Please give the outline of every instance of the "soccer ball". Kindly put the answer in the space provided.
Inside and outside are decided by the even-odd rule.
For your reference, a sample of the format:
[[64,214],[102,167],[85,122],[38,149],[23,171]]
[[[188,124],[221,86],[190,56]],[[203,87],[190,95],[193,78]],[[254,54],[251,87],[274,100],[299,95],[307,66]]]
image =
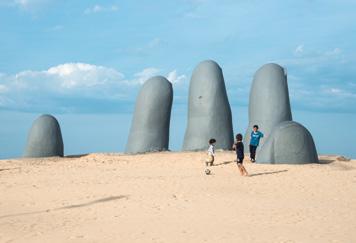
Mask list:
[[212,172],[208,169],[206,169],[205,172],[206,175],[208,175]]

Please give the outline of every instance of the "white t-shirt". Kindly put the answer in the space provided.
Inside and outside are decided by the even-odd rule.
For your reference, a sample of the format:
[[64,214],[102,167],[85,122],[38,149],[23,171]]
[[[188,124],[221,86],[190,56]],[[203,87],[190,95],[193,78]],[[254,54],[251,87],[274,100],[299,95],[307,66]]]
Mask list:
[[208,149],[208,155],[215,156],[214,145],[210,145]]

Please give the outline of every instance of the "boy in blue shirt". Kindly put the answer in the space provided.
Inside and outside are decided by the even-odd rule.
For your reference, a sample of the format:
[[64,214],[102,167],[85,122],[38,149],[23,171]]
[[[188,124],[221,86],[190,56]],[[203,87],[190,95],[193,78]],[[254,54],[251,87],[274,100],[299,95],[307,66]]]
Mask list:
[[259,144],[260,138],[262,138],[264,134],[257,130],[259,129],[258,125],[254,125],[253,127],[253,131],[251,133],[250,146],[249,144],[250,156],[251,162],[255,162],[255,160],[256,150]]

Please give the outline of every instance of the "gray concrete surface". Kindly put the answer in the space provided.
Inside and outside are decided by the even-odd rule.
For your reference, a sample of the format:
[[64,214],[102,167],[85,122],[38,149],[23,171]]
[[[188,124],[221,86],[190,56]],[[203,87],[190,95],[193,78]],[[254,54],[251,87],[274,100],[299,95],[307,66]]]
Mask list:
[[244,141],[246,147],[248,147],[251,133],[253,125],[258,125],[260,131],[264,134],[264,138],[260,140],[260,145],[257,151],[257,153],[268,138],[274,126],[278,125],[280,122],[292,120],[292,116],[290,104],[287,80],[287,76],[284,69],[277,64],[269,63],[258,69],[254,76],[250,92],[249,101],[249,124],[245,134]]
[[56,118],[50,115],[42,115],[35,120],[29,132],[28,136],[27,143],[24,154],[24,157],[40,157],[63,156],[64,154],[64,148],[62,136],[60,126]]
[[317,152],[312,135],[310,133],[305,127],[298,123],[293,121],[286,121],[280,123],[273,128],[272,132],[269,137],[261,148],[259,153],[257,155],[256,163],[283,164],[293,164],[318,163],[318,157]]
[[136,102],[135,110],[127,143],[125,153],[140,153],[156,151],[164,151],[169,149],[169,134],[171,111],[173,96],[173,91],[172,84],[165,78],[161,76],[155,76],[146,81],[139,92]]
[[194,69],[190,83],[189,92],[187,126],[184,139],[183,150],[187,151],[204,150],[208,148],[208,139],[213,138],[217,139],[216,148],[219,149],[231,149],[233,142],[233,131],[231,110],[226,91],[222,70],[218,64],[210,59],[202,62]]

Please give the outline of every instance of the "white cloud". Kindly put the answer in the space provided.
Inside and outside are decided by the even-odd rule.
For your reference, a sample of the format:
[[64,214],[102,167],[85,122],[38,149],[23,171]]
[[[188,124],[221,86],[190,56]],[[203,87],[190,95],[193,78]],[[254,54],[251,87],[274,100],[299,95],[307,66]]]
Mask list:
[[62,25],[57,25],[53,26],[47,29],[47,31],[54,31],[52,32],[63,30],[64,28],[64,26]]
[[122,94],[120,92],[120,85],[125,83],[123,74],[114,69],[106,67],[82,63],[67,63],[52,67],[47,70],[39,71],[26,70],[13,75],[3,75],[0,79],[0,89],[3,94],[6,90],[9,99],[15,99],[26,100],[26,102],[30,102],[36,99],[37,96],[70,97],[85,97],[111,99],[119,98]]
[[191,4],[199,5],[202,4],[209,2],[206,0],[184,0],[187,2]]
[[114,69],[101,66],[97,66],[89,64],[81,63],[68,63],[52,67],[46,71],[47,74],[61,80],[60,86],[67,89],[100,86],[113,83],[119,81],[123,79],[124,75]]
[[351,87],[355,88],[356,87],[356,83],[354,82],[348,82],[347,84]]
[[[181,14],[183,14],[182,17],[187,18],[195,19],[199,19],[203,18],[207,16],[206,9],[207,9],[206,6],[209,5],[209,1],[207,0],[183,0],[183,4],[184,2],[186,6],[186,11]],[[213,9],[216,10],[216,8]],[[211,0],[210,3],[211,5]]]
[[135,74],[134,75],[134,79],[129,81],[128,82],[128,83],[133,84],[142,84],[148,79],[154,76],[158,75],[160,70],[156,68],[150,67],[149,68],[145,68],[145,69]]
[[329,48],[311,47],[307,47],[303,45],[298,45],[294,51],[294,56],[287,59],[282,59],[273,61],[289,68],[288,82],[292,105],[304,109],[328,111],[349,112],[355,110],[352,104],[356,102],[356,86],[351,85],[355,72],[354,63],[354,59],[348,57],[346,52],[338,47]]
[[272,61],[278,63],[283,63],[284,66],[303,66],[309,69],[316,69],[319,65],[323,65],[333,63],[337,63],[335,62],[341,63],[345,62],[345,58],[341,49],[336,47],[330,50],[323,51],[317,50],[306,50],[304,45],[298,45],[294,52],[295,56],[292,58],[276,60]]
[[13,6],[26,11],[32,11],[40,8],[54,0],[7,0],[7,1],[5,0],[5,4],[7,2],[8,5]]
[[162,41],[161,40],[160,38],[155,38],[153,39],[147,44],[147,48],[154,48],[160,45]]
[[324,88],[323,91],[326,94],[334,96],[332,97],[347,98],[356,98],[356,94],[346,90],[338,88],[332,87],[328,87],[330,88]]
[[304,51],[304,45],[302,44],[300,45],[298,45],[295,50],[294,53],[297,55],[299,55],[303,53]]
[[186,75],[182,74],[184,75],[178,75],[177,70],[172,70],[174,71],[169,72],[167,76],[167,79],[173,84],[175,84],[183,82],[185,79],[186,81]]
[[103,6],[98,4],[96,5],[95,5],[86,9],[85,8],[84,14],[92,14],[102,12],[114,12],[118,11],[118,6],[114,5],[108,6]]
[[[88,110],[86,103],[91,102],[95,106],[97,100],[101,100],[105,104],[111,104],[119,102],[133,102],[138,89],[145,81],[154,76],[159,75],[161,71],[157,68],[153,67],[146,68],[132,75],[132,78],[125,78],[124,74],[113,68],[84,63],[64,63],[41,71],[27,70],[11,75],[0,73],[0,107],[9,109],[34,111],[32,110],[42,110],[43,108],[64,111]],[[173,83],[178,83],[185,79],[185,75],[178,75],[177,71],[174,70],[168,73],[167,78]],[[72,104],[73,100],[78,103]]]
[[26,8],[32,4],[33,4],[34,1],[32,0],[33,1],[29,0],[16,0],[12,1],[15,2],[13,3],[23,8]]
[[8,90],[7,86],[0,84],[0,94],[3,93],[7,92]]
[[[145,83],[148,79],[154,76],[156,76],[160,74],[160,70],[156,68],[152,67],[148,67],[150,68],[145,68],[145,69],[135,74],[134,75],[134,79],[126,81],[130,84],[136,85],[137,84],[141,84]],[[166,76],[167,80],[168,80],[173,84],[175,84],[180,83],[186,79],[186,75],[178,75],[177,69],[172,71],[170,71]]]
[[342,53],[342,50],[339,48],[334,48],[334,49],[330,51],[326,51],[325,54],[326,56],[330,56],[331,54],[331,56],[336,55],[338,55]]
[[153,39],[152,39],[146,43],[138,47],[131,48],[117,49],[117,50],[120,54],[129,55],[147,55],[153,51],[154,50],[155,50],[163,44],[164,42],[163,40],[157,37]]

